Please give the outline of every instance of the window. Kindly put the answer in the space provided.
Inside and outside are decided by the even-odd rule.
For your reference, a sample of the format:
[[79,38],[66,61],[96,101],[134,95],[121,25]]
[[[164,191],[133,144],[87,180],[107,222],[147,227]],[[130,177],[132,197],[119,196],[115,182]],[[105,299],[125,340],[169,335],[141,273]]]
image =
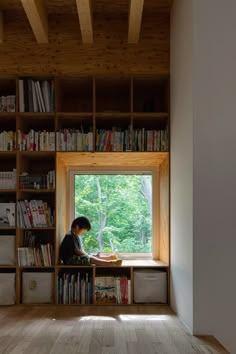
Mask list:
[[117,170],[107,171],[99,169],[99,171],[78,169],[79,170],[69,170],[69,193],[70,197],[69,212],[68,218],[70,225],[72,220],[77,217],[82,215],[88,217],[93,228],[83,237],[83,248],[88,252],[111,252],[116,250],[124,256],[135,257],[151,257],[153,248],[153,223],[152,219],[153,211],[153,171],[126,170],[124,171]]

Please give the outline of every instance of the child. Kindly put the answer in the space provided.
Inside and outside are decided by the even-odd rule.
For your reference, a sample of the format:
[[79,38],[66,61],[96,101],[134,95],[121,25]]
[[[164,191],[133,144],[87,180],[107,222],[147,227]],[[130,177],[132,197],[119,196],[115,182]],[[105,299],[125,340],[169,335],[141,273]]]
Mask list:
[[93,264],[103,266],[119,266],[122,264],[122,260],[118,259],[114,259],[114,256],[98,257],[89,255],[82,249],[82,245],[80,237],[87,231],[91,230],[91,225],[89,221],[86,217],[78,217],[72,222],[71,229],[65,236],[61,244],[59,256],[65,265],[80,265],[89,266]]

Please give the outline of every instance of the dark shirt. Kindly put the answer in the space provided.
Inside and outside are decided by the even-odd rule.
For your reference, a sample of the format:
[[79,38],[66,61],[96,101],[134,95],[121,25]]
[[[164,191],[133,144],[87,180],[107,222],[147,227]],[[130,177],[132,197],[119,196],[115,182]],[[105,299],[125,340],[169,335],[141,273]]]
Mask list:
[[75,251],[76,249],[81,250],[82,250],[82,247],[80,237],[78,237],[71,232],[73,231],[69,231],[65,236],[60,246],[60,250],[59,255],[60,259],[62,260],[64,264],[68,264],[70,259],[72,258],[72,256],[76,254]]

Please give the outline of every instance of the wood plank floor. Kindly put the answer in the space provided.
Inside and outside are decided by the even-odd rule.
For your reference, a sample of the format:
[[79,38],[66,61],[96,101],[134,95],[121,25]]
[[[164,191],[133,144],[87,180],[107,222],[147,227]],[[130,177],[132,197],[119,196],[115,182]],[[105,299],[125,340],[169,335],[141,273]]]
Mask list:
[[169,354],[214,353],[229,353],[212,337],[196,337],[188,334],[178,319],[167,306],[150,306],[114,307],[110,306],[102,307],[53,306],[48,307],[44,306],[19,306],[17,307],[0,307],[0,354],[73,354],[77,353],[86,354],[150,354],[154,353]]

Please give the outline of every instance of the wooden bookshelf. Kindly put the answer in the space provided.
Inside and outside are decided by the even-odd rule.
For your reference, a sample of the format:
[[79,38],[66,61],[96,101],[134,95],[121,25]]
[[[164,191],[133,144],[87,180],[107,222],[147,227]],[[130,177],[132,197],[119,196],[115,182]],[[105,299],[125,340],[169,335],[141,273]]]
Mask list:
[[[161,193],[160,208],[159,254],[159,260],[138,260],[132,261],[124,260],[122,267],[112,268],[107,269],[107,274],[127,275],[131,283],[131,304],[133,304],[133,273],[135,269],[157,269],[164,270],[167,275],[167,285],[169,281],[169,131],[169,76],[151,77],[121,77],[67,76],[58,77],[36,75],[32,77],[10,77],[0,79],[0,96],[15,96],[15,112],[0,111],[0,120],[1,128],[0,133],[12,131],[15,137],[13,142],[4,147],[0,137],[0,172],[16,170],[16,187],[4,189],[0,188],[0,203],[14,201],[17,205],[19,201],[42,200],[48,204],[54,212],[54,219],[53,224],[47,227],[24,227],[19,224],[19,213],[15,211],[16,227],[0,227],[0,235],[16,235],[15,248],[16,260],[15,265],[0,265],[0,272],[6,272],[15,273],[16,281],[16,304],[22,304],[23,271],[43,273],[48,270],[53,273],[52,296],[52,303],[57,303],[57,276],[60,272],[81,271],[83,275],[87,268],[61,265],[58,258],[58,252],[61,239],[66,231],[66,192],[64,187],[66,182],[66,170],[68,166],[76,166],[78,161],[84,166],[113,166],[117,163],[121,168],[124,163],[131,166],[153,166],[160,172],[160,189]],[[22,107],[22,93],[19,88],[19,79],[28,83],[28,79],[42,82],[47,79],[52,89],[50,107],[54,109],[49,112],[20,112],[20,99]],[[51,243],[54,252],[51,266],[19,266],[17,259],[18,248],[23,246],[25,231],[31,231],[38,235],[43,244]],[[55,188],[19,188],[19,176],[25,173],[32,175],[46,175],[50,170],[56,171],[56,177]],[[98,145],[98,134],[103,131],[110,132],[103,138],[109,140],[116,128],[118,138],[124,142],[115,147],[109,142]],[[76,143],[76,146],[59,144],[59,137],[71,140],[73,134],[84,134],[84,140],[90,140],[85,145]],[[41,149],[33,142],[29,143],[37,131],[38,137],[43,132],[42,141],[48,139],[47,133],[51,133],[54,138],[54,149],[52,142]],[[88,271],[93,283],[97,274],[102,274],[106,271],[99,267],[90,267]],[[147,148],[147,129],[152,137],[156,131],[157,142],[152,141]],[[167,287],[167,302],[170,300]],[[29,94],[26,89],[25,95],[29,98]],[[29,107],[28,102],[24,107]]]

